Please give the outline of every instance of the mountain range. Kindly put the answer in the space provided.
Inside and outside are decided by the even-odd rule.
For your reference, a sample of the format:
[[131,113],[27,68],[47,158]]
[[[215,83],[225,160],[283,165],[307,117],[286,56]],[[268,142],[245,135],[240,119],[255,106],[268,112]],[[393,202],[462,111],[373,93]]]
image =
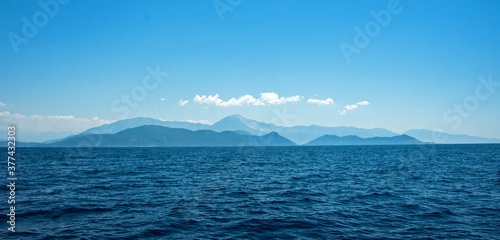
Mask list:
[[122,120],[86,130],[78,134],[41,143],[19,143],[20,146],[73,146],[84,139],[102,139],[96,146],[212,146],[218,145],[223,146],[253,146],[314,145],[362,145],[385,144],[408,144],[433,143],[500,143],[500,140],[463,135],[455,135],[420,129],[409,130],[401,135],[383,128],[368,129],[352,127],[325,127],[316,125],[284,127],[248,119],[240,115],[232,115],[224,118],[212,125],[196,123],[173,121],[164,121],[156,119],[143,117]]
[[[305,144],[324,135],[348,136],[350,135],[357,136],[361,138],[384,137],[392,137],[401,135],[386,129],[380,128],[367,129],[354,127],[327,127],[314,125],[306,126],[293,126],[289,127],[281,126],[277,126],[271,123],[265,123],[249,119],[238,114],[228,116],[211,125],[206,124],[172,121],[164,121],[156,119],[142,117],[117,121],[117,122],[89,129],[78,135],[94,134],[115,133],[126,129],[146,125],[154,125],[175,128],[181,128],[194,131],[201,130],[210,130],[218,132],[225,131],[235,131],[241,134],[246,134],[261,136],[271,132],[275,132],[299,145]],[[432,142],[449,144],[464,143],[500,143],[500,139],[493,139],[464,135],[457,135],[419,129],[415,129],[404,132],[403,134],[413,137],[422,142]],[[440,136],[440,139],[433,139],[433,136]]]
[[[91,147],[204,147],[227,146],[293,146],[297,144],[275,132],[272,132],[261,136],[251,135],[246,132],[240,133],[236,131],[227,131],[217,132],[210,130],[200,130],[194,131],[178,128],[174,128],[152,125],[145,125],[133,128],[129,128],[112,134],[88,134],[75,136],[51,143],[43,143],[39,145],[31,145],[37,147],[76,147],[80,146]],[[400,135],[392,137],[384,137],[362,138],[355,136],[349,136],[341,137],[333,135],[325,135],[306,144],[307,145],[376,145],[399,144],[422,144],[422,142],[406,135]]]
[[232,115],[224,118],[212,125],[184,122],[163,121],[155,119],[142,117],[118,121],[117,122],[86,130],[78,135],[115,133],[130,128],[146,125],[153,125],[174,128],[181,128],[194,131],[201,130],[210,130],[218,132],[225,131],[239,131],[241,134],[245,132],[251,135],[255,135],[260,136],[271,132],[275,132],[285,137],[298,144],[304,144],[326,134],[339,136],[354,135],[364,138],[380,136],[381,137],[388,137],[397,136],[398,134],[382,128],[367,129],[352,127],[325,127],[313,125],[309,126],[293,126],[291,127],[277,126],[273,124],[260,122],[248,119],[240,115]]
[[434,131],[422,129],[413,129],[402,133],[411,136],[421,141],[426,142],[442,143],[449,144],[474,143],[500,143],[500,139],[495,139],[479,137],[460,134],[449,134],[441,132]]
[[211,130],[199,130],[195,131],[179,128],[173,128],[151,125],[141,126],[127,129],[114,134],[92,134],[76,136],[45,145],[48,147],[75,147],[82,143],[95,147],[167,147],[222,146],[292,146],[296,144],[274,132],[269,133],[262,136],[244,135],[231,131],[216,132]]

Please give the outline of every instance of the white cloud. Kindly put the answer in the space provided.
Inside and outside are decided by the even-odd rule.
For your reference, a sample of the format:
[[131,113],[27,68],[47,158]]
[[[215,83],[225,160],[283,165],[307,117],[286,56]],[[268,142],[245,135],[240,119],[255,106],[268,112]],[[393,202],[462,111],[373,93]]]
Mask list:
[[367,101],[360,101],[362,102],[358,102],[357,105],[364,106],[365,105],[369,105],[369,102]]
[[48,132],[80,132],[93,127],[102,126],[100,125],[111,123],[111,121],[100,119],[98,117],[88,118],[78,118],[74,116],[66,115],[50,115],[46,116],[38,115],[27,116],[20,114],[5,111],[0,113],[0,125],[6,125],[13,124],[17,125],[19,131]]
[[2,112],[0,112],[0,120],[5,119],[15,120],[20,119],[26,118],[26,116],[19,114],[11,114],[10,112],[6,111]]
[[179,106],[186,106],[184,105],[188,104],[189,100],[179,100],[178,103]]
[[161,102],[165,101],[165,98],[160,98],[160,101],[163,101]]
[[355,104],[347,105],[341,110],[339,110],[339,114],[341,115],[345,115],[350,111],[351,111],[355,110],[359,108],[359,106],[365,106],[369,105],[369,102],[367,101],[360,101]]
[[260,93],[260,98],[257,99],[251,95],[244,95],[237,98],[232,98],[226,101],[222,100],[218,94],[213,95],[196,95],[193,100],[194,103],[211,105],[224,107],[239,106],[258,106],[275,105],[279,105],[284,104],[288,102],[297,102],[301,100],[302,96],[298,95],[287,97],[281,97],[276,93],[272,92]]
[[261,95],[260,100],[265,104],[274,105],[278,105],[283,104],[289,102],[297,102],[301,100],[303,96],[297,95],[289,97],[278,97],[280,96],[276,93],[272,92],[267,92],[269,93],[261,93]]
[[317,104],[319,106],[324,106],[334,104],[334,103],[333,99],[329,98],[328,98],[324,100],[316,99],[309,99],[308,98],[307,103],[313,104]]
[[220,105],[223,101],[220,99],[218,94],[213,95],[215,96],[209,95],[208,97],[204,95],[200,96],[198,95],[197,94],[193,100],[194,103],[201,104],[216,105]]
[[0,102],[0,107],[6,106],[6,104],[2,102]]
[[345,110],[351,111],[354,110],[358,108],[358,105],[354,104],[350,105],[346,105],[345,108],[344,106]]
[[207,124],[210,125],[212,124],[212,121],[208,120],[186,120],[186,122],[193,123]]
[[[257,99],[250,95],[245,95],[238,98],[239,99],[233,98],[232,98],[227,101],[223,101],[219,99],[220,101],[220,106],[226,107],[233,106],[240,106],[247,105],[258,106],[265,105],[262,103]],[[218,97],[217,93],[216,96]]]

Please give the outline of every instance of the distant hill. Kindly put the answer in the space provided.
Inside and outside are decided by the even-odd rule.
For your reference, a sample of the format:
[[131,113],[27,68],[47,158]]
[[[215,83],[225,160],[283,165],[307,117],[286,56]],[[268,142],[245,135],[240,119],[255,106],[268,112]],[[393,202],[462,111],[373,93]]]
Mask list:
[[[212,125],[196,123],[173,121],[165,121],[151,118],[141,117],[116,121],[116,122],[89,129],[75,135],[61,138],[59,134],[52,136],[59,136],[43,142],[49,144],[64,140],[68,140],[80,136],[111,134],[115,134],[121,131],[142,126],[152,125],[173,128],[179,128],[193,131],[208,130],[219,132],[229,131],[237,133],[240,135],[248,135],[262,136],[270,133],[275,132],[299,145],[306,144],[325,135],[333,135],[341,137],[352,136],[356,136],[360,138],[387,137],[392,137],[400,135],[387,129],[379,128],[368,129],[353,127],[326,127],[314,125],[306,126],[294,126],[290,127],[278,126],[271,123],[265,123],[249,119],[237,114],[228,116],[224,118]],[[422,142],[426,142],[447,143],[451,144],[458,143],[500,143],[500,139],[492,139],[463,135],[457,135],[440,133],[444,138],[433,139],[433,131],[418,129],[406,131],[404,134],[412,137]],[[19,140],[25,142],[23,139],[31,139],[26,132],[20,132]]]
[[318,138],[306,144],[307,145],[315,146],[334,145],[394,145],[417,144],[422,144],[424,143],[416,139],[407,135],[400,135],[392,137],[379,137],[365,138],[361,138],[357,136],[345,136],[325,135]]
[[254,135],[262,135],[274,131],[298,144],[304,144],[325,134],[342,136],[355,135],[362,137],[371,137],[380,136],[384,137],[395,136],[398,134],[385,129],[379,128],[371,129],[367,129],[352,127],[325,127],[313,125],[309,126],[297,126],[287,127],[279,126],[269,123],[264,123],[257,121],[248,119],[240,115],[232,115],[222,119],[208,128],[215,131],[228,131],[242,130],[250,133]]
[[354,135],[358,136],[362,138],[377,137],[389,137],[399,135],[393,132],[386,129],[378,128],[371,129],[367,129],[352,127],[327,127],[312,125],[310,126],[304,126],[284,127],[275,131],[279,133],[279,134],[299,144],[304,144],[308,142],[326,134],[329,135],[345,136]]
[[222,119],[210,127],[211,130],[218,131],[231,130],[229,131],[239,130],[243,130],[255,135],[261,135],[273,131],[293,141],[298,144],[304,144],[310,141],[326,134],[340,136],[355,135],[363,138],[380,136],[381,137],[397,136],[398,134],[383,128],[367,129],[352,127],[324,127],[315,125],[307,126],[295,126],[289,127],[277,126],[273,124],[264,123],[248,119],[240,115],[232,115]]
[[446,133],[422,129],[414,129],[412,130],[407,130],[404,134],[414,137],[420,141],[427,142],[432,142],[446,144],[451,144],[472,143],[500,143],[500,139],[494,139],[465,135],[448,134]]
[[120,120],[110,124],[106,124],[101,126],[89,129],[81,133],[82,135],[91,134],[113,134],[122,131],[126,129],[133,128],[146,125],[151,125],[167,127],[172,128],[181,128],[195,131],[198,130],[209,129],[210,125],[203,124],[197,123],[181,122],[177,121],[164,121],[156,119],[143,117],[139,117],[130,119]]
[[[138,127],[127,129],[114,134],[94,134],[71,137],[60,141],[45,145],[49,147],[75,147],[84,142],[90,143],[95,147],[150,147],[203,146],[292,146],[296,144],[285,138],[274,132],[261,136],[247,135],[229,131],[217,132],[209,130],[203,130],[193,131],[185,129],[163,127],[161,126],[147,125]],[[88,141],[88,139],[96,139],[96,141]]]
[[135,118],[127,119],[117,121],[112,123],[88,129],[78,134],[71,135],[66,137],[47,141],[44,143],[52,143],[68,139],[79,136],[83,136],[95,134],[112,134],[117,133],[124,130],[141,126],[150,125],[160,126],[174,128],[181,128],[195,131],[196,130],[209,129],[210,125],[203,124],[197,123],[184,122],[174,121],[164,121],[162,120],[144,117],[139,117]]
[[[31,147],[44,145],[44,144],[33,142],[20,142],[16,141],[15,145],[16,148],[21,147]],[[5,147],[3,148],[7,149],[8,143],[8,141],[4,140],[0,140],[0,147]]]
[[146,118],[142,117],[122,120],[109,124],[94,128],[89,129],[75,136],[93,134],[112,134],[127,129],[147,125],[153,125],[174,128],[181,128],[194,131],[201,130],[210,130],[218,132],[228,131],[247,132],[248,134],[260,136],[273,132],[276,132],[298,144],[304,144],[325,134],[342,136],[355,135],[365,138],[378,136],[383,137],[396,136],[398,134],[382,128],[367,129],[352,127],[325,127],[313,125],[309,126],[295,126],[289,127],[277,126],[271,123],[265,123],[249,119],[238,114],[228,116],[224,118],[212,125],[184,122],[166,121],[150,118]]
[[245,131],[251,134],[256,135],[261,135],[266,134],[270,132],[278,130],[280,127],[276,126],[273,124],[269,124],[260,122],[253,120],[247,119],[242,116],[238,114],[236,115],[231,115],[220,120],[214,124],[209,127],[210,130],[221,132],[219,131],[234,131],[238,130]]

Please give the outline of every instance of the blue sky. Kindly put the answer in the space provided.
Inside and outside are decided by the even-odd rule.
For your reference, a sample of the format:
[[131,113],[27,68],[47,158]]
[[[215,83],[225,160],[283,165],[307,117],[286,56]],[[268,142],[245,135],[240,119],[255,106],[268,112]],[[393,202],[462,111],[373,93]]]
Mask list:
[[[8,0],[0,2],[0,87],[0,122],[3,128],[11,121],[28,131],[78,132],[90,127],[124,118],[142,116],[169,120],[214,122],[228,115],[237,114],[260,121],[284,125],[354,126],[368,128],[381,127],[398,132],[420,128],[488,137],[500,138],[500,67],[500,30],[499,1],[432,1],[428,0],[334,1],[230,1],[226,0],[206,1],[21,1]],[[346,44],[358,50],[347,57],[343,48]],[[159,71],[162,76],[159,83],[150,72]],[[127,105],[122,95],[129,95],[131,104]],[[356,44],[359,32],[366,37]],[[180,106],[180,100],[187,100],[186,105]],[[378,21],[373,14],[382,16]]]

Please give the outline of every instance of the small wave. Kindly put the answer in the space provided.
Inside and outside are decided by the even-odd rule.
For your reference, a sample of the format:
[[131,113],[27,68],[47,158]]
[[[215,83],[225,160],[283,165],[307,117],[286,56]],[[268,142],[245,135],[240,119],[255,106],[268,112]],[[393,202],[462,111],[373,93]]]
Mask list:
[[438,211],[426,212],[419,215],[420,217],[427,218],[445,218],[451,216],[456,216],[457,214],[452,211],[448,209],[443,209],[445,210]]
[[38,210],[26,212],[19,212],[19,218],[41,217],[56,218],[58,218],[65,215],[72,214],[81,214],[98,213],[114,211],[113,209],[109,208],[98,207],[92,208],[70,207],[66,208],[65,208],[54,210]]
[[144,231],[136,237],[142,237],[140,238],[147,237],[161,237],[170,235],[176,232],[171,229],[161,229],[156,228],[152,229],[148,229]]
[[236,231],[247,231],[245,232],[252,231],[262,232],[275,231],[285,229],[301,229],[312,228],[317,225],[309,221],[299,220],[286,220],[277,218],[269,219],[265,219],[251,218],[251,219],[240,221],[234,224],[229,228]]

